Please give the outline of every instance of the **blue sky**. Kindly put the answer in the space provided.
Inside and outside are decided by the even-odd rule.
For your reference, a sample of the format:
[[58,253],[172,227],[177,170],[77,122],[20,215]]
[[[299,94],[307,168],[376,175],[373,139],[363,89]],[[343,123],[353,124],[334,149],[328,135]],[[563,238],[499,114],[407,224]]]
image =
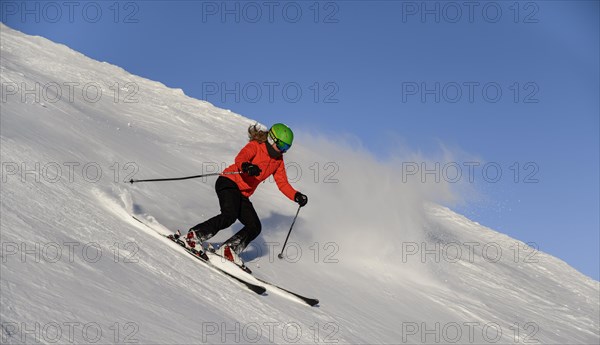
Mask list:
[[[281,121],[295,128],[330,133],[347,132],[359,136],[366,148],[382,159],[394,154],[399,144],[427,154],[440,154],[441,147],[464,153],[463,157],[476,157],[493,168],[484,177],[481,165],[475,169],[473,185],[483,194],[454,209],[483,224],[526,242],[534,242],[540,250],[559,257],[587,275],[599,280],[599,192],[599,180],[599,95],[599,5],[598,1],[466,2],[405,1],[271,2],[207,1],[70,2],[2,1],[1,20],[13,28],[57,41],[100,61],[108,61],[136,74],[182,89],[187,94],[268,124]],[[502,176],[493,183],[496,167],[502,169]]]

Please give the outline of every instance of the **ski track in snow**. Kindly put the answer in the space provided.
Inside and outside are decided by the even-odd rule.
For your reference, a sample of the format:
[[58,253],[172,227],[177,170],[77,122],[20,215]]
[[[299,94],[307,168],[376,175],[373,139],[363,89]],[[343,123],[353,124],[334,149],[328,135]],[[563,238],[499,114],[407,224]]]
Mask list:
[[[340,167],[337,184],[312,184],[310,176],[294,184],[311,198],[309,205],[302,210],[290,240],[300,246],[303,255],[295,262],[275,258],[279,247],[269,248],[266,242],[282,244],[296,206],[280,194],[272,183],[264,183],[252,198],[263,221],[263,232],[246,258],[256,276],[322,301],[313,309],[271,289],[260,297],[205,266],[130,217],[140,214],[164,235],[175,229],[185,230],[219,211],[213,179],[127,185],[131,166],[137,167],[135,178],[190,175],[205,171],[208,162],[228,164],[245,141],[245,131],[251,120],[187,96],[160,83],[135,76],[118,67],[95,61],[46,39],[24,35],[1,24],[1,83],[32,84],[79,82],[73,102],[65,96],[55,103],[7,95],[7,102],[2,102],[0,144],[3,167],[0,232],[2,247],[0,312],[2,343],[97,343],[185,344],[194,343],[403,344],[447,342],[490,344],[482,328],[499,325],[501,332],[493,344],[553,343],[599,343],[599,283],[585,276],[558,259],[544,253],[521,250],[515,257],[514,246],[524,244],[426,200],[439,186],[396,186],[393,169],[374,161],[373,176],[355,169],[371,157],[317,138],[312,145],[301,136],[288,158],[307,168],[316,160],[332,161],[334,155]],[[505,254],[496,262],[488,262],[478,249],[456,261],[404,257],[398,248],[410,241],[433,248],[454,243],[495,244]],[[134,82],[139,88],[136,103],[113,102],[110,85]],[[97,103],[81,100],[81,85],[92,82],[102,85],[105,94]],[[94,182],[85,179],[80,168],[93,161],[103,174]],[[379,189],[353,182],[368,179],[381,181]],[[214,238],[219,242],[239,228],[239,224]],[[69,177],[67,163],[79,163]],[[472,338],[465,324],[475,324]],[[462,332],[457,338],[453,332],[458,326]],[[23,166],[34,172],[19,173]],[[62,175],[54,179],[57,166]],[[8,173],[9,165],[18,172]]]

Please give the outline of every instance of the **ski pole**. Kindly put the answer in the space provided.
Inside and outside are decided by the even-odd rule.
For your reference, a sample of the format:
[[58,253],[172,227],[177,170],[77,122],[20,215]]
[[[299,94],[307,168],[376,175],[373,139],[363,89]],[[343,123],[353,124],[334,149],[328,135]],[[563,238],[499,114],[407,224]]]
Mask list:
[[182,180],[189,179],[205,177],[218,175],[239,174],[242,172],[233,172],[209,173],[207,174],[197,175],[184,177],[170,178],[151,179],[137,180],[132,179],[128,182],[132,184],[139,182],[148,182],[167,181]]
[[301,206],[299,206],[295,216],[291,225],[283,246],[281,253],[278,254],[278,258],[281,259],[283,259],[283,253],[288,240],[292,230],[295,222],[300,210]]

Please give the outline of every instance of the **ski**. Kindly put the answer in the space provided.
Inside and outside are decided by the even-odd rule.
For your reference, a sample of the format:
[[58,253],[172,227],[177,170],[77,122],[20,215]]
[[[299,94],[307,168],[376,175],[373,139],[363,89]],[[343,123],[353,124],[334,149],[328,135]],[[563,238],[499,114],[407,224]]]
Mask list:
[[291,291],[274,284],[257,277],[254,278],[264,284],[283,291],[294,296],[310,306],[315,306],[319,304],[319,300],[315,298],[306,297],[297,293]]
[[[165,238],[174,242],[181,246],[187,253],[191,255],[202,263],[211,268],[240,283],[247,287],[250,290],[260,295],[264,294],[266,291],[266,287],[262,286],[249,282],[230,273],[210,263],[210,261],[203,258],[199,255],[186,247],[183,241],[176,239],[172,236],[160,234]],[[146,223],[134,216],[132,216],[135,220],[141,223],[154,231],[156,231]]]
[[[314,306],[319,304],[319,300],[315,298],[312,298],[304,296],[284,288],[270,282],[264,280],[253,275],[249,268],[246,266],[240,266],[236,264],[238,268],[247,273],[252,275],[253,278],[257,280],[264,284],[277,289],[294,296],[310,306]],[[214,250],[208,250],[211,254],[223,260],[228,260],[220,255],[216,254]],[[214,249],[214,244],[210,244]]]

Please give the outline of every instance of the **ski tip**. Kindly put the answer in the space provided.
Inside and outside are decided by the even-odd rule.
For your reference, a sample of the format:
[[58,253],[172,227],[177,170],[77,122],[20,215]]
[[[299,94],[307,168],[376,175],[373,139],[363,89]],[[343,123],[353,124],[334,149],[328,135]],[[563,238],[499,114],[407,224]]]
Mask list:
[[317,299],[313,299],[311,300],[307,300],[306,302],[309,306],[314,307],[319,305],[320,301]]
[[265,287],[260,286],[256,286],[258,287],[251,289],[255,292],[260,295],[264,295],[266,292],[267,291]]

